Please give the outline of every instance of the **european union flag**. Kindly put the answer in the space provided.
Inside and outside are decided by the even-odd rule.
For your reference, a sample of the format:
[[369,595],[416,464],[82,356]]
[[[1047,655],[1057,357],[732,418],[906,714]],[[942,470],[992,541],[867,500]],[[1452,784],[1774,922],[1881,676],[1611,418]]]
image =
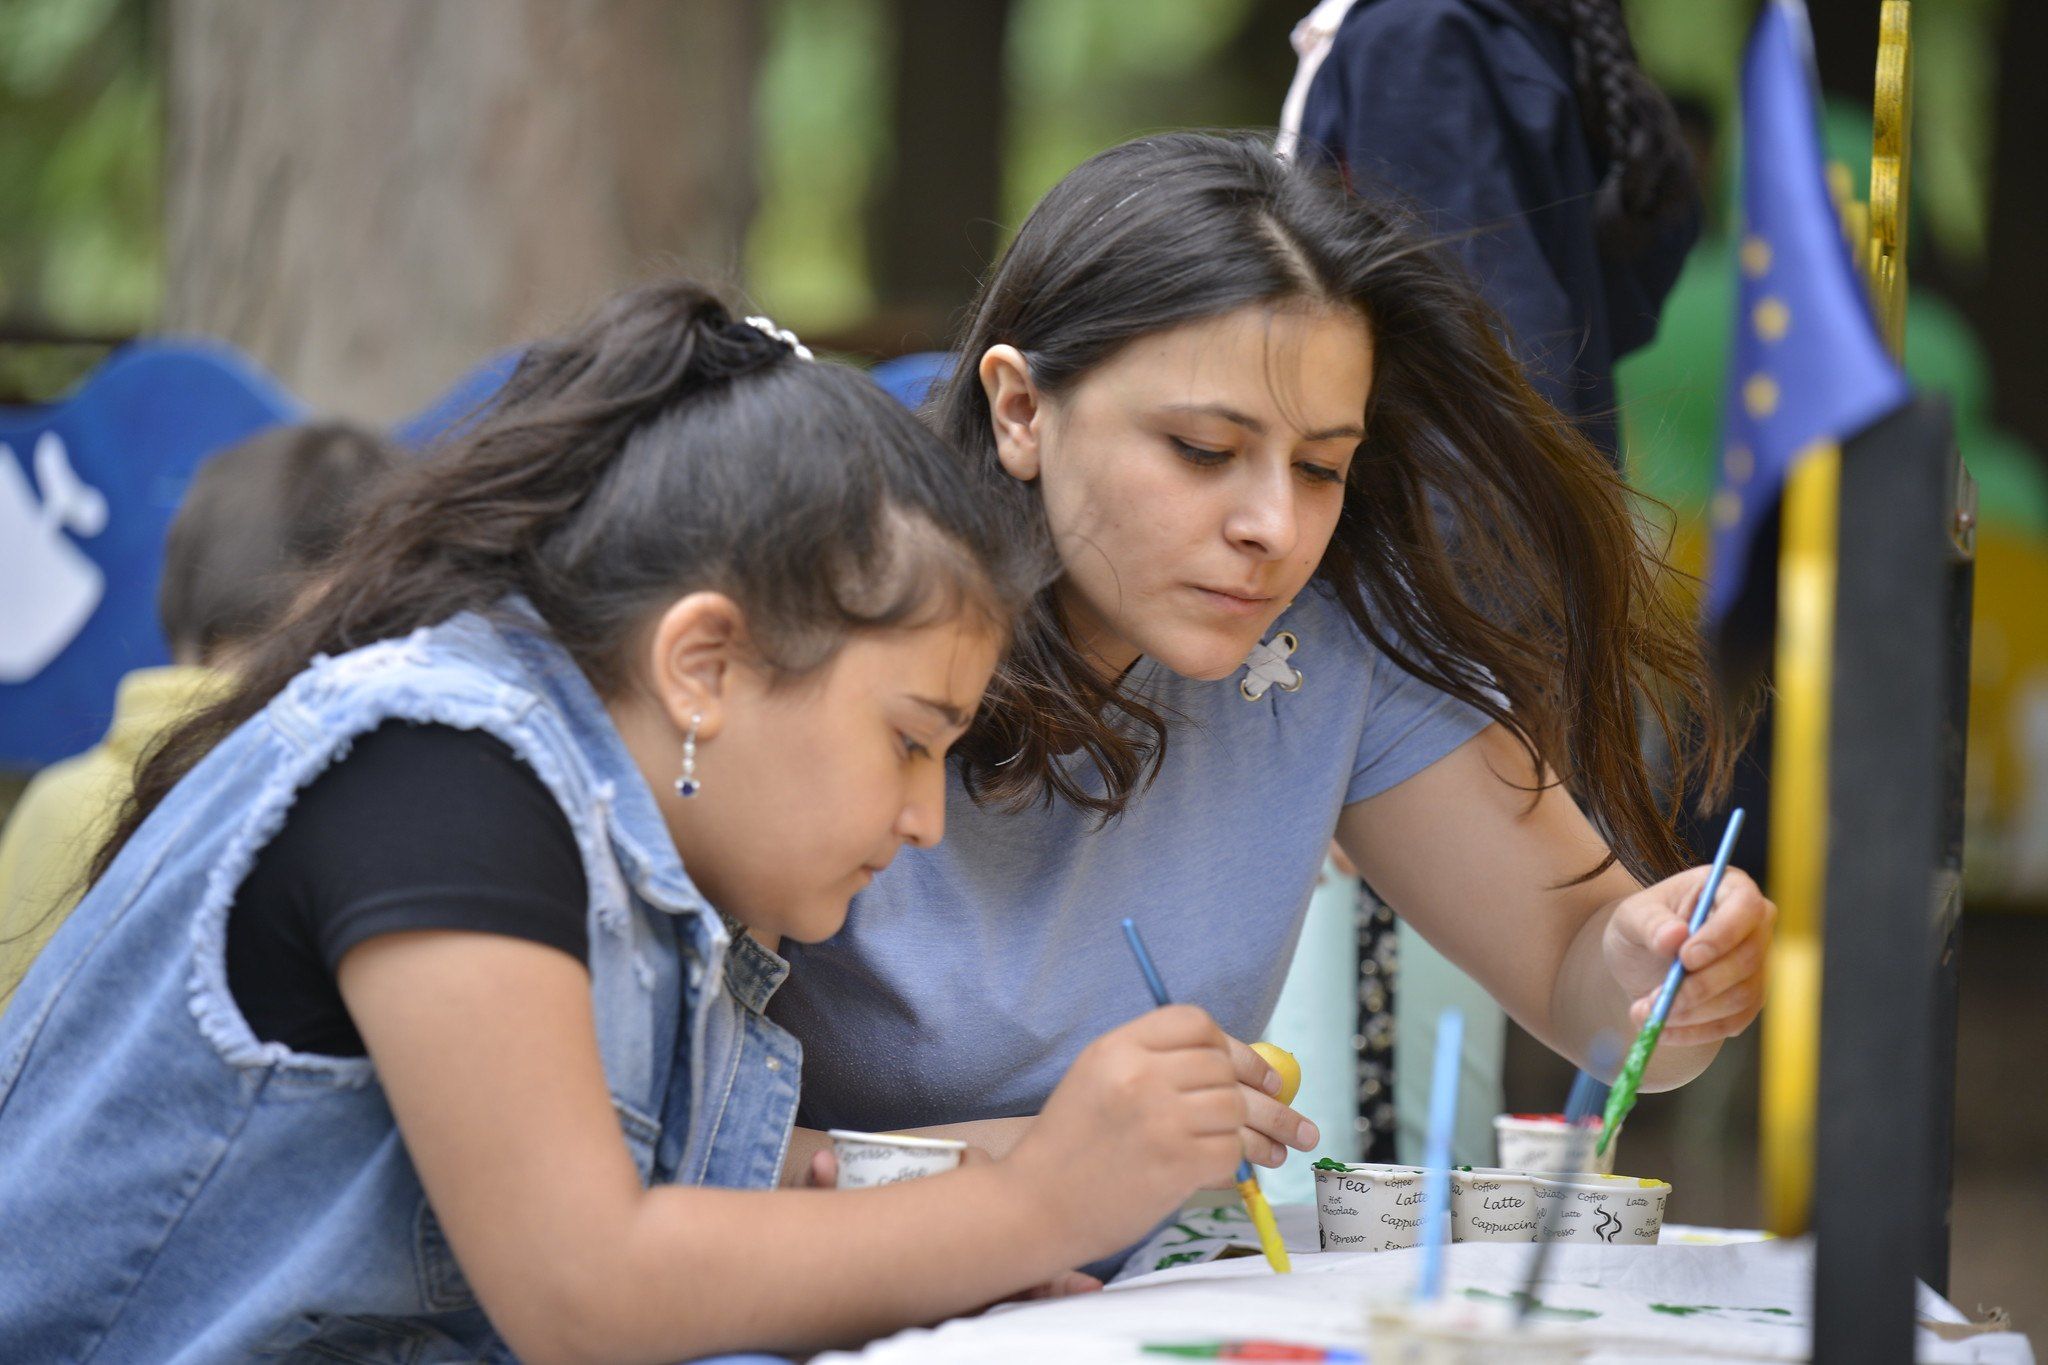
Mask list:
[[1722,482],[1713,504],[1714,541],[1706,604],[1709,623],[1719,623],[1736,600],[1757,538],[1795,465],[1819,443],[1842,442],[1907,400],[1909,384],[1880,339],[1864,279],[1852,259],[1828,186],[1820,136],[1808,17],[1800,0],[1767,0],[1751,36],[1742,74],[1743,144],[1743,228],[1740,245],[1738,307],[1725,405]]

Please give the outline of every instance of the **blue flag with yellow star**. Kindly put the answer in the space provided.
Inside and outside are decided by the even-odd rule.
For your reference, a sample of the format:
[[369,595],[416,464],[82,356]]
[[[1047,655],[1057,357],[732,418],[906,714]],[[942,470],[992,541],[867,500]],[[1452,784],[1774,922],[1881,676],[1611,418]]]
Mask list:
[[1817,446],[1845,440],[1906,401],[1910,387],[1880,338],[1863,275],[1853,261],[1826,179],[1807,14],[1800,0],[1767,0],[1750,38],[1742,73],[1743,193],[1737,313],[1724,411],[1722,481],[1713,505],[1714,539],[1706,599],[1707,621],[1719,624],[1737,598],[1758,537],[1796,464]]

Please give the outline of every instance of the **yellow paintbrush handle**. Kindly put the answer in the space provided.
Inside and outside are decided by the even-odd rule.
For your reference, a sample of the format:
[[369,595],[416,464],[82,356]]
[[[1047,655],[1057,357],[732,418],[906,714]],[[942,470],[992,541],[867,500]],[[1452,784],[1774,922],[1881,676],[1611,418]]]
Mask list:
[[1279,1234],[1274,1216],[1255,1178],[1241,1182],[1237,1186],[1247,1211],[1252,1220],[1265,1256],[1276,1273],[1291,1273],[1291,1262]]

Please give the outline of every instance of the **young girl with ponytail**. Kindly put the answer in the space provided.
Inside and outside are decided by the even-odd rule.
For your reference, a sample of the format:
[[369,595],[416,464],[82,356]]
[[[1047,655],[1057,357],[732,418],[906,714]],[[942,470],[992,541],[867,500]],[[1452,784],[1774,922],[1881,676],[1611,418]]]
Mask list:
[[0,1019],[0,1360],[200,1361],[279,1355],[372,1360],[670,1360],[749,1346],[803,1350],[957,1312],[1022,1289],[1137,1237],[1195,1186],[1230,1174],[1245,1113],[1224,1039],[1194,1007],[1150,1012],[1087,1047],[1011,1157],[876,1191],[776,1190],[798,1097],[800,1049],[762,1010],[787,970],[777,946],[834,935],[850,899],[906,845],[929,848],[943,833],[946,751],[970,722],[1019,608],[1043,582],[1041,537],[977,492],[943,445],[862,376],[824,363],[694,286],[672,283],[624,295],[582,332],[531,348],[496,406],[456,448],[394,478],[294,616],[246,654],[235,691],[157,748],[81,902]]

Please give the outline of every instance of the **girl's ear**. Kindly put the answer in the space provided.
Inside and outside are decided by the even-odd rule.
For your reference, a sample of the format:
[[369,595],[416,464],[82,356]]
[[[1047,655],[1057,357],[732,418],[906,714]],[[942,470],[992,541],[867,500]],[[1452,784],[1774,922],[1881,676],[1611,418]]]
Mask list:
[[988,402],[997,454],[1001,464],[1011,476],[1025,483],[1036,479],[1040,472],[1040,437],[1046,412],[1046,399],[1038,391],[1023,353],[1011,345],[1001,344],[988,348],[981,360],[977,372]]
[[744,613],[730,597],[716,592],[696,592],[675,601],[656,620],[648,649],[650,694],[680,735],[695,724],[699,740],[710,740],[720,732],[732,695],[736,669],[751,657]]

